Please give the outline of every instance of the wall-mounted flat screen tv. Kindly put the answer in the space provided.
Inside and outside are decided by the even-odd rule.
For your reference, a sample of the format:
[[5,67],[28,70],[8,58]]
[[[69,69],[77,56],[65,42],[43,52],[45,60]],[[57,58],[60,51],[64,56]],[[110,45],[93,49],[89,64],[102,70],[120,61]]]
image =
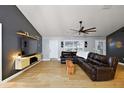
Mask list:
[[37,46],[37,40],[26,37],[22,37],[21,40],[21,46],[22,56],[27,56],[35,54],[38,52],[37,49],[38,51]]

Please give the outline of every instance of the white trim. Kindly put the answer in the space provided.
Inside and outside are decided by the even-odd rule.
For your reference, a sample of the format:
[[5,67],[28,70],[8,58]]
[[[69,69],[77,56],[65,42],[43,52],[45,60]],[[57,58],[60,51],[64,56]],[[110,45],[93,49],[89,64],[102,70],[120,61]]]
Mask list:
[[[50,59],[43,59],[40,61],[50,61]],[[60,61],[60,58],[57,58],[58,61]]]
[[119,62],[118,64],[123,65],[124,65],[124,63]]
[[50,61],[50,59],[42,59],[42,61]]
[[37,62],[28,67],[21,71],[13,75],[6,79],[1,82],[2,83],[8,82],[9,81],[21,74],[30,68],[34,66],[39,63],[41,63],[39,62],[41,61]]
[[2,82],[2,24],[0,22],[0,82]]
[[59,61],[62,59],[58,58],[58,62]]

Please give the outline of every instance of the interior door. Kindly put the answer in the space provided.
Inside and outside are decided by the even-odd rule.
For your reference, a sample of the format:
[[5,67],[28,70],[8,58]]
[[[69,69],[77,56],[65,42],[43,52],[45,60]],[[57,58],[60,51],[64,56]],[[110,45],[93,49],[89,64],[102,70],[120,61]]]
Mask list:
[[59,45],[58,40],[50,40],[49,43],[49,48],[50,50],[49,55],[50,59],[54,58],[58,59],[58,55],[59,51],[58,50]]
[[0,22],[0,83],[2,80],[2,24]]

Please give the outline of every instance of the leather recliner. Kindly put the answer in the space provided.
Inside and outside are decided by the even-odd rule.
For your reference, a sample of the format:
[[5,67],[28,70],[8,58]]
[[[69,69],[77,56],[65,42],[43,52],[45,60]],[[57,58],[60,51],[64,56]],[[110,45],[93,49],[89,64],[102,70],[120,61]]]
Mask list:
[[117,58],[115,57],[107,57],[103,55],[98,55],[100,54],[90,52],[88,55],[87,59],[85,59],[82,57],[77,57],[77,61],[78,61],[77,63],[87,74],[91,79],[91,80],[96,81],[103,81],[115,79],[114,78],[115,75],[118,62]]
[[61,60],[61,64],[65,64],[67,59],[69,58],[72,59],[73,63],[76,63],[77,59],[76,53],[78,52],[70,52],[62,51],[61,54],[60,58]]

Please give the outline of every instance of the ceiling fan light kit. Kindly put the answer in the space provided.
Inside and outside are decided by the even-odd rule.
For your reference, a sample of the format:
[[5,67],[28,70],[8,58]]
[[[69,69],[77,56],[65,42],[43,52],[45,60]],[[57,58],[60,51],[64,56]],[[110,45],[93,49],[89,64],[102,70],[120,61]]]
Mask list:
[[90,32],[96,32],[96,27],[88,28],[89,29],[84,29],[84,26],[82,26],[82,21],[79,21],[80,27],[80,29],[79,30],[71,29],[69,29],[75,31],[79,33],[80,36],[81,33],[88,34]]

